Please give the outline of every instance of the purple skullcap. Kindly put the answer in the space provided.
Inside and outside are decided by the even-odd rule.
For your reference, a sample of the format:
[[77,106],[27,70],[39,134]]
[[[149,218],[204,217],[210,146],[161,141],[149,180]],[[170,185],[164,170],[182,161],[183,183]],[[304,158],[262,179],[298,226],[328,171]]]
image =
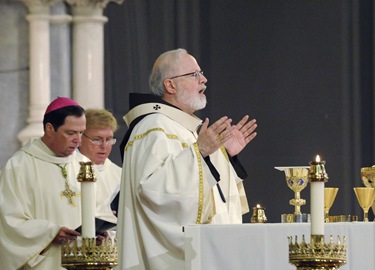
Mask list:
[[58,97],[53,101],[52,101],[45,111],[45,115],[49,113],[58,109],[63,108],[69,106],[80,106],[77,102],[69,98],[65,97]]

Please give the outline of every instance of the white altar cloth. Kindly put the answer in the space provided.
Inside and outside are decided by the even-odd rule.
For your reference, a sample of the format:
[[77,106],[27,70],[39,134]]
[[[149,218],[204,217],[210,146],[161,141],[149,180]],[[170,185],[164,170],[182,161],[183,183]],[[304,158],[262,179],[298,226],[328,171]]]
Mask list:
[[[270,223],[268,224],[211,225],[189,225],[184,228],[185,236],[185,269],[200,270],[246,270],[296,270],[295,266],[289,263],[288,253],[289,247],[288,236],[293,236],[293,243],[295,240],[294,236],[298,236],[298,242],[302,242],[302,235],[305,235],[306,242],[310,242],[310,223]],[[375,270],[375,222],[341,222],[337,223],[325,223],[325,242],[328,242],[331,234],[336,244],[338,235],[343,242],[343,236],[347,236],[347,264],[339,268],[342,270]]]

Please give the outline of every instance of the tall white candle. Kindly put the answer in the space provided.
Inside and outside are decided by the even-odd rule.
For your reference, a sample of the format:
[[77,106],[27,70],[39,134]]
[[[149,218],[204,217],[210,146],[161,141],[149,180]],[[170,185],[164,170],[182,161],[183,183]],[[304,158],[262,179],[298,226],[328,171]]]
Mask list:
[[311,235],[324,235],[324,189],[325,183],[323,182],[311,182],[310,184],[311,210]]
[[85,238],[95,238],[96,235],[95,230],[95,201],[94,182],[81,182],[81,188],[82,220],[82,237]]
[[325,172],[324,161],[320,161],[320,157],[321,156],[317,155],[315,161],[316,162],[310,162],[311,167],[310,168],[309,177],[310,185],[311,209],[310,213],[311,223],[311,235],[324,235],[324,189],[325,183],[328,179],[327,173]]
[[81,233],[83,238],[95,238],[96,234],[95,221],[95,213],[96,201],[95,194],[94,185],[96,181],[96,178],[93,171],[92,162],[87,160],[87,162],[83,161],[84,162],[80,162],[80,171],[76,179],[81,183],[81,208],[82,224],[82,228]]

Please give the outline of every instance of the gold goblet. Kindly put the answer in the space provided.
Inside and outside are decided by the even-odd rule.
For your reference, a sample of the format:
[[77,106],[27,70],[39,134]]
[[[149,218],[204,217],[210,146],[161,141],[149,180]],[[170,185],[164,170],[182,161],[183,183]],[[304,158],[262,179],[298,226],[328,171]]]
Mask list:
[[[375,188],[375,166],[371,166],[373,167],[365,167],[361,168],[361,176],[362,182],[366,187],[370,187]],[[375,214],[375,198],[373,203],[371,207],[374,214]]]
[[368,222],[368,211],[369,209],[372,205],[374,200],[375,192],[375,188],[369,187],[357,187],[353,188],[356,195],[358,201],[360,205],[363,210],[364,214],[364,218],[363,220],[364,222]]
[[301,206],[307,203],[306,202],[305,200],[301,198],[300,193],[307,185],[308,183],[308,174],[309,170],[308,167],[274,167],[280,171],[284,171],[285,175],[285,179],[287,184],[290,189],[294,191],[294,198],[289,201],[289,204],[295,206],[295,209],[294,214],[297,215],[301,215]]
[[324,206],[325,218],[325,222],[329,222],[329,211],[332,206],[338,192],[339,188],[329,187],[325,187],[324,190]]
[[294,198],[289,201],[289,204],[295,206],[295,209],[294,214],[297,215],[301,214],[301,206],[306,204],[306,203],[305,199],[301,199],[300,192],[307,186],[308,182],[308,174],[309,170],[306,168],[301,167],[297,167],[295,168],[287,168],[284,170],[286,179],[286,182],[289,188],[294,191]]
[[365,167],[361,168],[361,178],[363,183],[366,187],[370,187],[375,188],[375,166],[371,166],[373,167]]

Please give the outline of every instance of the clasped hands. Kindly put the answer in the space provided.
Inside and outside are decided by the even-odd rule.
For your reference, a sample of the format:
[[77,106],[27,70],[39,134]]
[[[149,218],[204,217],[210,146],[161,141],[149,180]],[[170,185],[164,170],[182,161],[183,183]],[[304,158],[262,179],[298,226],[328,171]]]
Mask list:
[[219,146],[224,145],[229,155],[233,157],[239,153],[244,149],[247,144],[255,138],[257,134],[254,130],[256,129],[257,125],[255,119],[249,121],[249,116],[245,115],[236,125],[232,125],[232,120],[226,116],[222,117],[210,126],[209,126],[209,120],[210,119],[206,118],[201,127],[197,141],[198,146],[203,158],[211,154],[221,147]]

